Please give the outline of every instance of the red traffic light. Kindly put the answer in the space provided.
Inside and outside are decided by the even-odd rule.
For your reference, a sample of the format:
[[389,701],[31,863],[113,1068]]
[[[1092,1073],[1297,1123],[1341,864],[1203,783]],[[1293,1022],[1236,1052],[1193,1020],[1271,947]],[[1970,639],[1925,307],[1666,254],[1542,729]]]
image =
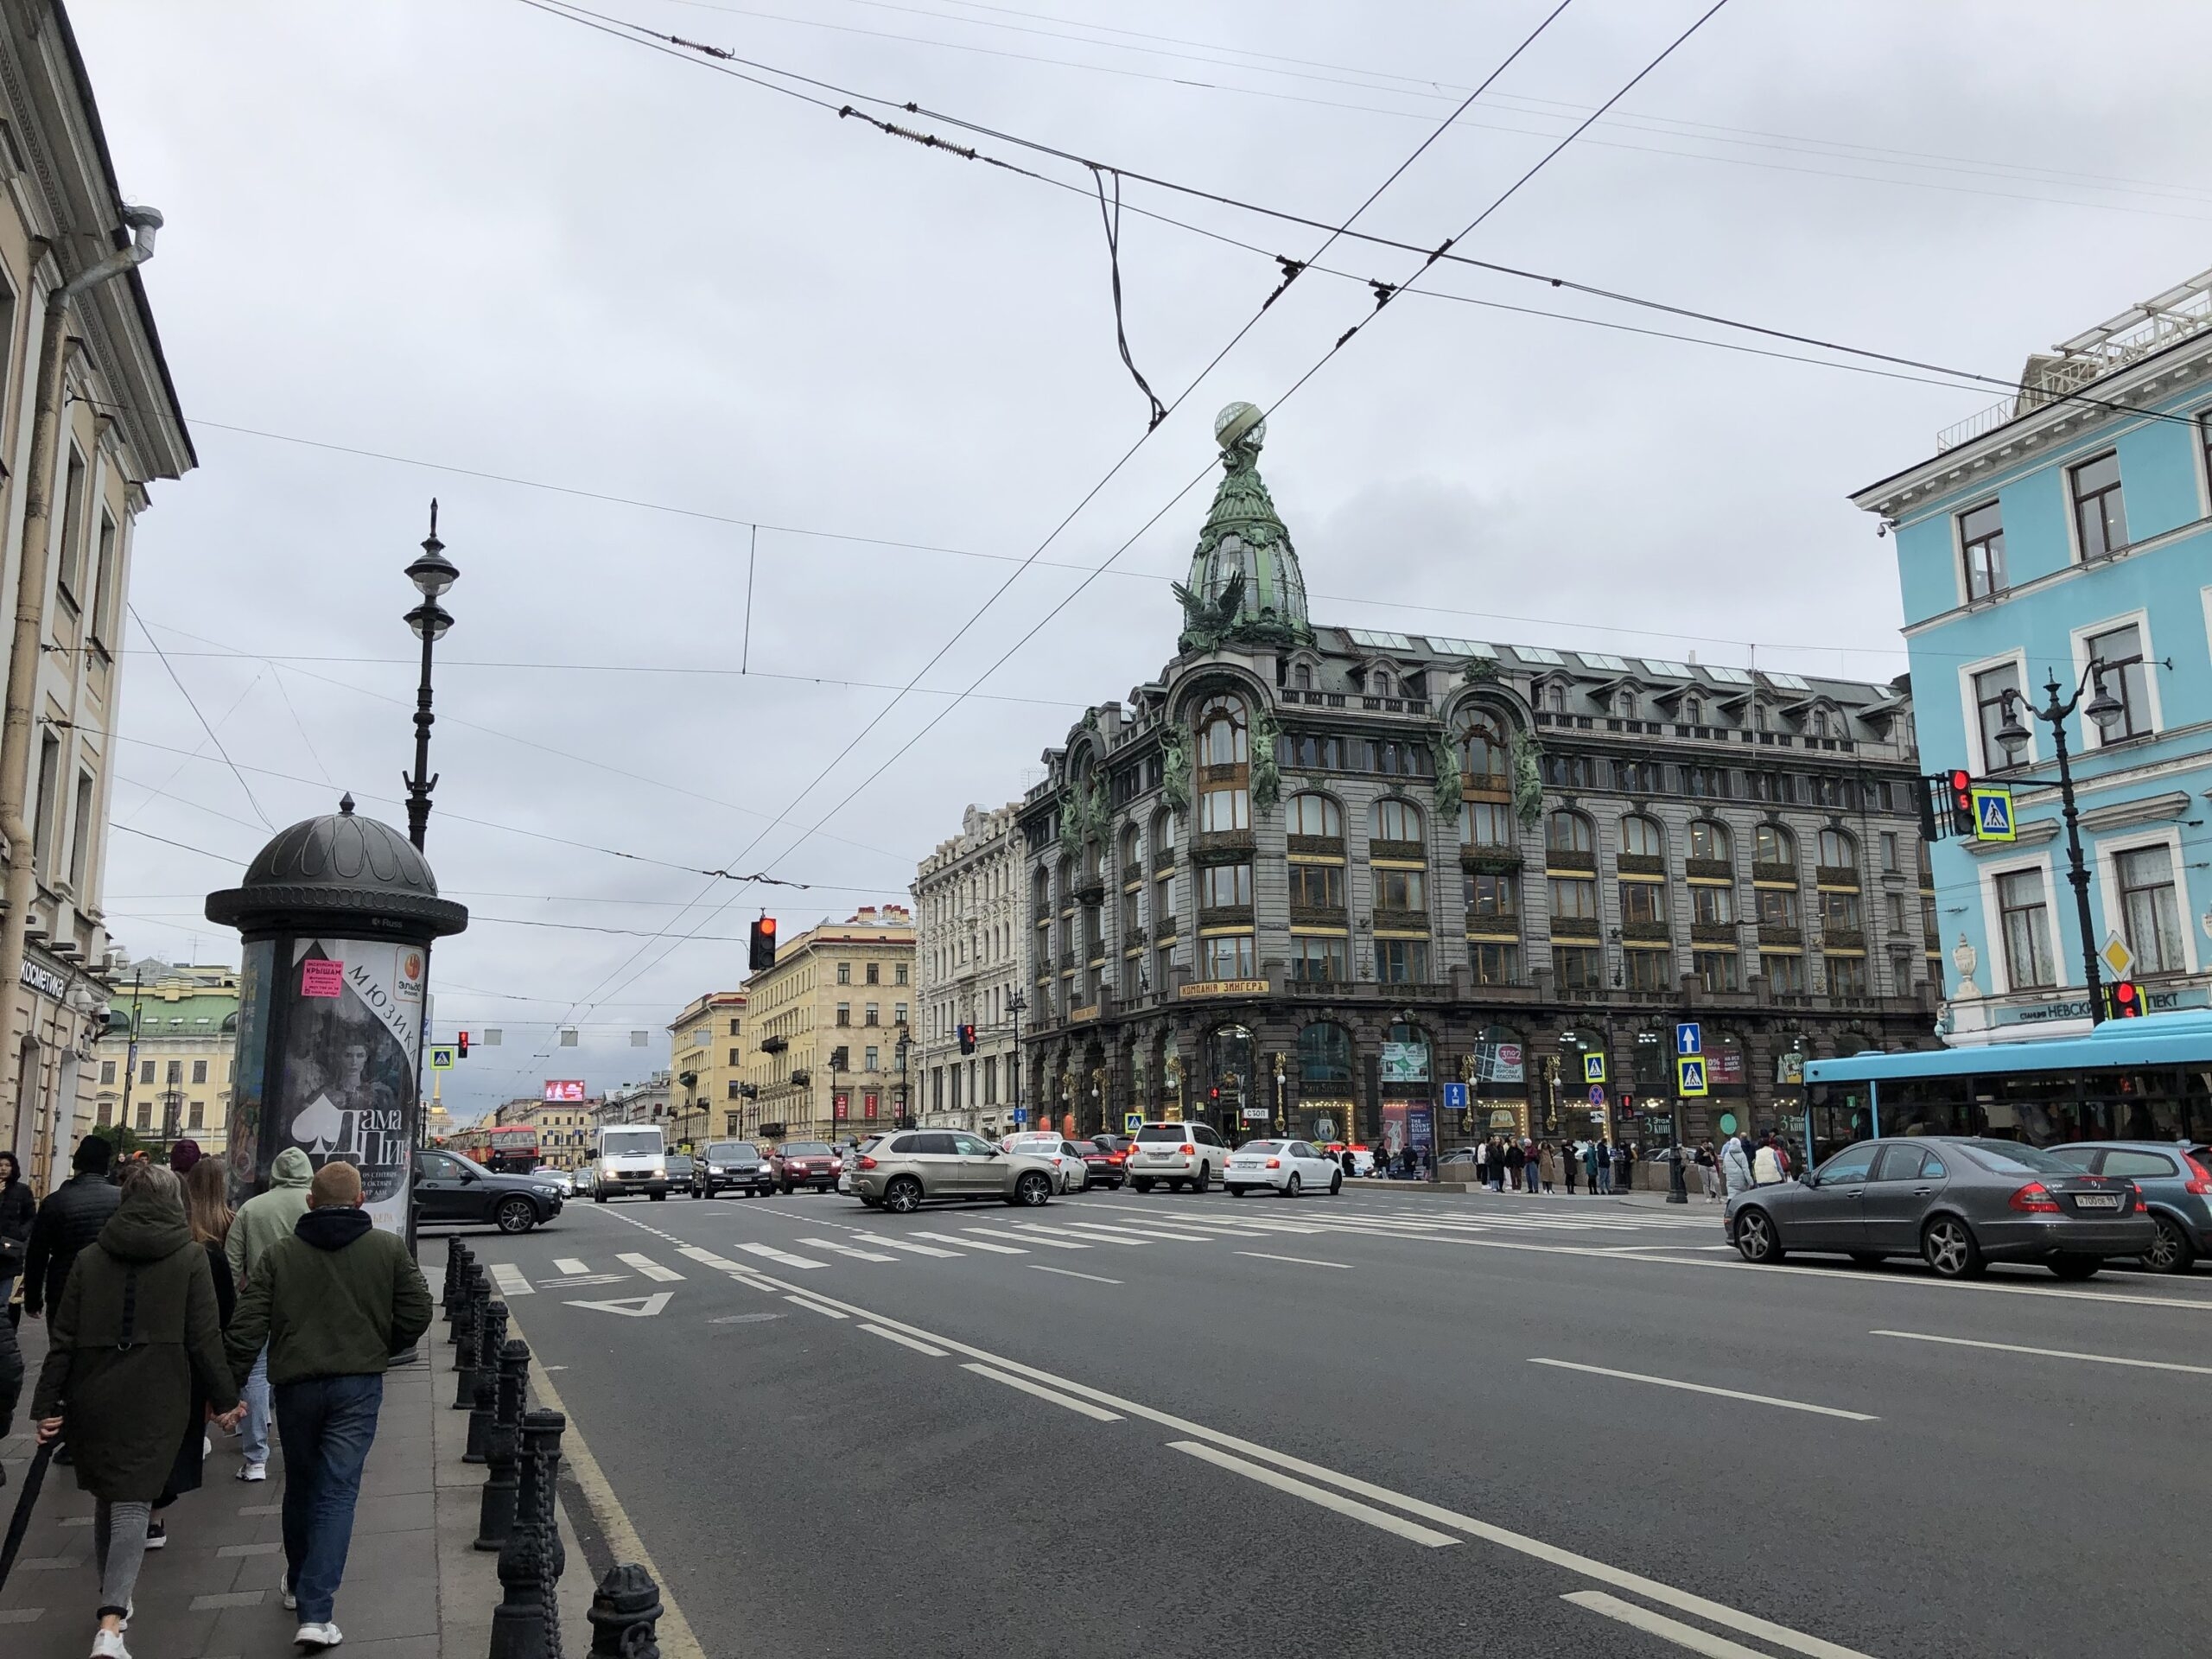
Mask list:
[[755,971],[773,967],[775,963],[777,924],[773,917],[761,916],[751,925],[749,945],[749,967]]
[[2143,1001],[2139,987],[2132,981],[2121,981],[2111,987],[2114,1016],[2118,1018],[2140,1017],[2144,1013]]
[[461,1031],[458,1033],[457,1045],[457,1051],[459,1058],[467,1058],[470,1039],[467,1031]]

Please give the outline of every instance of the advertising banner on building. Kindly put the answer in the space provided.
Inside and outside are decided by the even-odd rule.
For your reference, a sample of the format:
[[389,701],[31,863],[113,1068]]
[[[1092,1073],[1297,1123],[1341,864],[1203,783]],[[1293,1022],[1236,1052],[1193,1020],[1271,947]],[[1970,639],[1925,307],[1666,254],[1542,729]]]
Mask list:
[[581,1079],[549,1079],[544,1081],[543,1098],[546,1102],[566,1103],[581,1103],[586,1099],[585,1081]]
[[290,943],[283,1050],[283,1125],[276,1147],[298,1147],[319,1166],[334,1157],[360,1168],[365,1209],[377,1226],[404,1236],[407,1228],[427,953],[418,945],[343,938],[295,938]]
[[1380,1046],[1380,1077],[1384,1084],[1427,1082],[1429,1075],[1429,1050],[1427,1042],[1385,1042]]
[[1478,1042],[1474,1049],[1475,1073],[1474,1080],[1478,1085],[1503,1084],[1522,1084],[1525,1081],[1523,1050],[1518,1042]]

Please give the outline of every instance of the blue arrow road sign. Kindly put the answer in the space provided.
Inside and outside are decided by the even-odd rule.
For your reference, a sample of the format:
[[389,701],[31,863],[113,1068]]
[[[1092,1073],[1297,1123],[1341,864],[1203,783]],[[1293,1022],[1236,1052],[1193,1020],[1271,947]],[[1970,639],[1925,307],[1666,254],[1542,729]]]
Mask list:
[[1468,1085],[1463,1082],[1446,1082],[1443,1087],[1443,1103],[1447,1109],[1465,1110],[1468,1106]]
[[1696,1022],[1681,1022],[1675,1027],[1678,1057],[1689,1057],[1701,1054],[1701,1027]]

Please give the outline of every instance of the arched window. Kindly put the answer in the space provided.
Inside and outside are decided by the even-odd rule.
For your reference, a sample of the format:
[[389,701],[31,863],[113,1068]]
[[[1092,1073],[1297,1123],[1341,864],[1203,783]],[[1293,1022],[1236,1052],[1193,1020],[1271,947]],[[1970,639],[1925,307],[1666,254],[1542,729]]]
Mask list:
[[1754,701],[1751,709],[1751,716],[1753,728],[1759,731],[1768,730],[1768,720],[1767,710],[1764,703]]
[[1793,835],[1783,826],[1770,823],[1761,823],[1755,830],[1755,860],[1762,863],[1794,865],[1796,858]]
[[1704,711],[1701,699],[1694,695],[1684,697],[1682,707],[1683,722],[1694,725],[1702,723],[1704,720]]
[[1370,676],[1369,694],[1381,696],[1392,696],[1393,681],[1391,674],[1388,670],[1377,668]]
[[1370,810],[1370,839],[1401,842],[1417,842],[1423,838],[1420,810],[1410,803],[1395,798],[1385,798],[1376,801]]
[[1175,831],[1173,814],[1163,809],[1155,815],[1153,824],[1152,844],[1155,864],[1165,864],[1173,861],[1175,846]]
[[1642,815],[1629,815],[1621,819],[1621,853],[1644,857],[1663,857],[1665,851],[1664,829],[1657,821]]
[[1497,722],[1486,715],[1478,715],[1470,717],[1459,740],[1463,786],[1477,790],[1505,788],[1510,774],[1510,747]]
[[1827,829],[1821,832],[1819,839],[1819,864],[1832,868],[1856,868],[1858,860],[1856,842],[1847,832],[1834,829]]
[[1549,851],[1589,854],[1594,853],[1594,832],[1590,820],[1580,813],[1560,809],[1548,816],[1546,827],[1546,848]]
[[1064,859],[1059,867],[1059,892],[1064,905],[1072,905],[1074,890],[1076,886],[1076,867],[1072,860]]
[[1141,864],[1142,857],[1141,838],[1138,828],[1133,823],[1124,829],[1121,840],[1122,861],[1125,868]]
[[1313,689],[1313,671],[1309,664],[1300,664],[1294,667],[1292,680],[1294,687],[1301,690]]
[[1332,798],[1320,794],[1309,792],[1291,797],[1286,807],[1286,834],[1341,839],[1344,834],[1341,810]]
[[1693,858],[1726,861],[1732,857],[1732,838],[1725,825],[1709,819],[1693,821],[1688,828],[1689,842],[1689,856]]
[[1637,702],[1636,695],[1632,690],[1624,688],[1616,691],[1612,699],[1612,708],[1614,715],[1624,718],[1636,718],[1637,712]]
[[1304,1027],[1298,1039],[1299,1079],[1304,1090],[1349,1090],[1353,1080],[1353,1046],[1349,1033],[1341,1026],[1328,1022],[1318,1022]]
[[1198,721],[1200,764],[1210,766],[1244,765],[1249,760],[1246,713],[1242,700],[1227,695],[1210,698],[1202,707]]
[[1811,712],[1808,723],[1811,734],[1824,738],[1829,735],[1829,718],[1826,709],[1815,707]]
[[1548,709],[1554,713],[1562,713],[1565,709],[1565,690],[1562,684],[1554,683],[1546,689],[1546,700]]

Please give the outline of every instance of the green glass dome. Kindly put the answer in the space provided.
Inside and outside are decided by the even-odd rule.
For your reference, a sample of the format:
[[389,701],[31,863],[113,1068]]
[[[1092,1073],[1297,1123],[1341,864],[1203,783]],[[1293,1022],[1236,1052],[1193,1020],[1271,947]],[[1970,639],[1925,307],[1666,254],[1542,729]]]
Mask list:
[[1211,649],[1224,644],[1283,647],[1312,642],[1305,587],[1296,552],[1255,465],[1266,430],[1261,410],[1241,401],[1222,410],[1214,425],[1225,469],[1193,553],[1188,582],[1176,588],[1185,607],[1185,627],[1178,646],[1184,651]]

